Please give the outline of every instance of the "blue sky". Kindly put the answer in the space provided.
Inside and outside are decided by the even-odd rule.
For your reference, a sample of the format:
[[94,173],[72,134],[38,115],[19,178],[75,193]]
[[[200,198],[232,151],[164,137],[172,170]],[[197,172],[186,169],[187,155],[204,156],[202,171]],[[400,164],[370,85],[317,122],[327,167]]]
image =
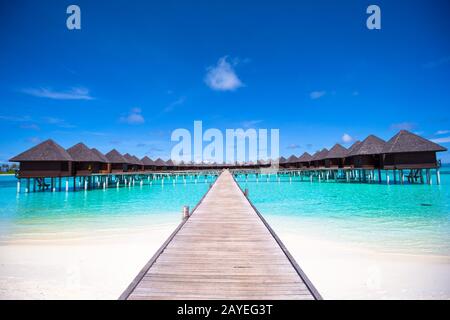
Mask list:
[[[202,120],[204,128],[280,128],[280,153],[285,156],[309,152],[341,142],[348,146],[351,139],[363,139],[371,132],[387,140],[402,127],[437,141],[448,148],[450,144],[450,26],[448,1],[221,1],[28,1],[3,1],[0,6],[0,123],[2,130],[0,145],[0,162],[50,137],[67,148],[80,141],[106,152],[113,148],[140,156],[169,157],[171,148],[170,135],[175,128],[192,128],[194,120]],[[366,29],[366,7],[371,4],[380,5],[382,15],[382,30]],[[66,7],[75,3],[81,7],[81,30],[70,31],[66,27]],[[450,162],[449,153],[439,155],[446,162]]]

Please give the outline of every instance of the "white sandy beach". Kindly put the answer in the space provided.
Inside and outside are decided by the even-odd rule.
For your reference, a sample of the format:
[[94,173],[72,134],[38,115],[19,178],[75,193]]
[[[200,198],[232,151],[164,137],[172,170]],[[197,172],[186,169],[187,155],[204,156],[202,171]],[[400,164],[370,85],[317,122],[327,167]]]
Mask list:
[[282,233],[282,240],[303,270],[318,290],[324,299],[450,299],[450,257],[442,256],[398,254],[386,253],[363,249],[347,244],[289,233]]
[[0,299],[117,299],[124,290],[154,253],[174,230],[175,226],[169,225],[163,225],[158,228],[136,228],[126,232],[114,230],[103,232],[100,237],[94,233],[86,233],[81,237],[59,239],[55,236],[42,241],[36,240],[19,240],[0,245]]
[[[76,237],[56,235],[40,240],[27,239],[11,241],[0,245],[0,299],[117,299],[130,282],[175,228],[170,224],[158,226],[132,228],[128,231],[107,230],[101,232],[86,232]],[[305,235],[301,236],[280,230],[278,234],[307,275],[325,299],[450,299],[450,258],[427,255],[418,256],[412,255],[380,253]]]

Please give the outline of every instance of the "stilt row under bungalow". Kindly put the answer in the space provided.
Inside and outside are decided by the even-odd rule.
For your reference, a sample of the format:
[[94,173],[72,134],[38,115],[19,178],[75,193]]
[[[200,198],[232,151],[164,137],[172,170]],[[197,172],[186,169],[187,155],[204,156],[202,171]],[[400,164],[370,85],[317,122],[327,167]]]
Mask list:
[[447,151],[447,149],[431,141],[403,129],[386,142],[375,135],[370,135],[362,141],[356,141],[348,149],[337,143],[331,149],[324,148],[311,155],[307,151],[299,156],[292,155],[288,158],[281,157],[275,161],[269,159],[243,163],[192,163],[176,162],[170,159],[166,161],[160,158],[153,160],[147,156],[140,159],[128,153],[122,155],[116,148],[104,154],[97,149],[91,148],[80,142],[67,150],[52,140],[47,140],[8,160],[20,163],[19,170],[15,173],[18,180],[17,192],[21,192],[25,184],[24,192],[39,191],[84,190],[135,185],[151,184],[153,180],[175,177],[177,182],[186,183],[186,176],[216,176],[224,169],[230,169],[234,175],[244,174],[246,179],[250,176],[255,176],[256,181],[271,181],[271,177],[275,177],[276,181],[295,181],[324,182],[328,181],[353,183],[418,184],[432,184],[434,172],[436,185],[440,183],[440,162],[437,158],[437,152]]

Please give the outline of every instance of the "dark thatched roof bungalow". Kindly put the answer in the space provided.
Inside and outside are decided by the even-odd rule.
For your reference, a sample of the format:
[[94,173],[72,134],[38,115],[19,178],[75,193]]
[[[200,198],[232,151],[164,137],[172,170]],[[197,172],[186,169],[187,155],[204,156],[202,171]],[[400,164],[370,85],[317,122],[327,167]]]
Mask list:
[[147,156],[145,156],[141,159],[141,163],[142,162],[144,167],[144,171],[148,171],[153,170],[155,166],[154,165],[154,161]]
[[298,159],[299,167],[302,168],[309,168],[313,157],[307,152],[304,152]]
[[381,154],[386,143],[385,141],[373,135],[370,135],[365,139],[346,156],[352,158],[350,161],[350,167],[354,168],[371,169],[380,168],[381,166],[382,158]]
[[325,158],[325,167],[328,168],[342,168],[344,165],[344,160],[346,155],[348,151],[347,149],[338,143],[337,143],[330,149]]
[[286,167],[291,168],[296,168],[298,165],[298,157],[294,156],[296,155],[291,155],[286,161]]
[[92,152],[93,152],[102,160],[101,164],[100,173],[110,173],[111,171],[111,165],[107,157],[97,149],[95,148],[91,148]]
[[154,164],[157,170],[165,170],[166,168],[166,162],[160,158],[158,158],[158,159],[154,161]]
[[174,170],[178,169],[178,168],[170,158],[167,162],[166,160],[166,166],[168,170]]
[[137,157],[133,155],[132,156],[133,160],[134,159],[136,167],[137,165],[137,170],[140,171],[144,171],[144,165],[142,161]]
[[127,153],[122,156],[125,158],[128,170],[126,171],[130,172],[132,171],[134,172],[139,170],[140,165],[133,156],[128,153]]
[[347,152],[345,156],[344,163],[344,168],[352,168],[353,164],[353,157],[348,156],[352,153],[352,152],[358,148],[361,143],[361,141],[357,140],[347,149]]
[[328,153],[329,152],[327,148],[324,148],[320,151],[315,153],[311,162],[315,168],[321,168],[325,167],[325,159]]
[[428,168],[438,168],[438,163],[436,157],[436,152],[448,151],[447,149],[431,141],[405,130],[402,130],[388,141],[382,150],[383,156],[383,165],[384,169],[405,169]]
[[127,160],[115,149],[114,149],[104,155],[107,158],[110,165],[110,172],[113,173],[126,172],[127,170]]
[[9,160],[11,162],[20,162],[20,168],[18,174],[19,178],[50,177],[63,177],[71,175],[72,167],[72,159],[69,153],[62,147],[50,139],[49,139],[23,152]]
[[83,143],[80,142],[66,150],[71,156],[73,162],[72,167],[72,175],[77,176],[87,176],[93,173],[99,173],[104,163],[102,159],[94,152]]
[[284,168],[286,165],[286,161],[288,160],[284,157],[282,155],[279,159],[278,157],[278,163],[279,167]]
[[263,168],[265,168],[270,167],[271,163],[270,160],[263,159],[261,160],[257,160],[257,163],[258,167]]

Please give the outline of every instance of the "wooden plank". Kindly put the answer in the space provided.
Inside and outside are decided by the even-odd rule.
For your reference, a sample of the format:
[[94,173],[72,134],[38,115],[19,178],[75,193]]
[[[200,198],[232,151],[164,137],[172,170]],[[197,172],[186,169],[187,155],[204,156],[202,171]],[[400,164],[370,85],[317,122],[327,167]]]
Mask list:
[[291,299],[320,299],[320,296],[280,240],[257,210],[245,196],[229,171],[225,169],[196,207],[188,220],[180,225],[142,270],[119,299]]

